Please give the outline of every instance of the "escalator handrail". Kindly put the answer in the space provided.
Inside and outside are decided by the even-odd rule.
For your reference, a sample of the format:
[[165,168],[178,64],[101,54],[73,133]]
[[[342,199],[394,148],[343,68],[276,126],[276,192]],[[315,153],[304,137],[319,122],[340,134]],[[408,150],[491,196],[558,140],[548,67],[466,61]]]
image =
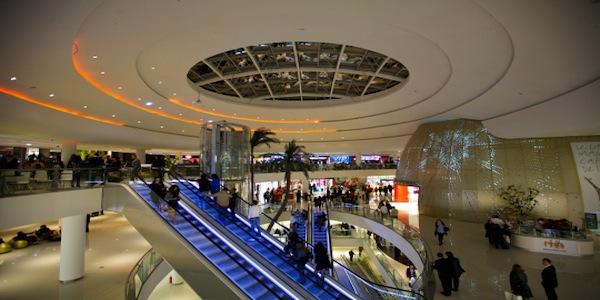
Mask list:
[[[268,286],[251,271],[247,269],[244,265],[237,262],[227,250],[217,243],[212,239],[196,225],[190,220],[182,214],[181,214],[179,210],[175,209],[173,210],[184,219],[195,229],[200,233],[214,245],[223,253],[239,266],[258,282],[274,295],[279,298],[280,298],[274,290]],[[157,194],[151,189],[149,184],[137,173],[138,180],[139,178],[147,188],[162,201],[167,202],[163,196]],[[179,235],[187,242],[191,244],[195,250],[195,246],[188,241],[186,237],[181,234],[178,230],[173,230]],[[169,223],[163,215],[159,213],[159,214],[166,222],[168,224],[175,229],[173,225]],[[242,288],[238,287],[238,288],[249,296],[252,296],[248,294]],[[144,200],[144,201],[150,208],[154,210],[152,206]],[[205,255],[198,251],[202,256],[206,257],[208,261],[212,263]],[[229,278],[226,274],[224,274],[229,280],[233,280]],[[214,265],[216,266],[218,270],[218,266]]]
[[[355,276],[368,285],[372,285],[376,287],[373,288],[386,289],[396,291],[399,293],[407,293],[417,295],[424,298],[423,294],[409,290],[401,289],[403,288],[392,287],[376,283],[363,278],[347,267],[343,264],[337,261],[331,256],[330,258],[332,263],[336,263],[343,268]],[[169,174],[171,175],[180,182],[184,181],[189,183],[189,181],[179,174],[174,170],[169,170]],[[189,189],[186,184],[186,188],[187,188],[198,196],[202,197],[199,190],[196,187],[195,190]],[[276,224],[282,227],[289,232],[290,228],[276,221],[275,220],[275,224]],[[312,248],[314,253],[314,246],[309,242],[305,240],[301,239],[301,241],[308,245]],[[272,221],[274,220],[271,217],[267,215],[264,212],[260,214]],[[249,205],[251,204],[240,196],[239,195],[238,199]],[[391,293],[387,291],[383,292]]]
[[[214,208],[217,206],[213,202],[204,200],[205,197],[205,195],[202,195],[200,191],[192,185],[193,189],[189,187],[190,183],[186,180],[173,175],[172,172],[178,175],[175,171],[169,171],[169,174],[174,178],[188,190],[193,193],[197,196],[203,199],[207,205],[209,205]],[[295,269],[296,267],[293,263],[288,260],[284,259],[283,260],[285,263]],[[248,227],[237,226],[249,234],[252,234]],[[217,208],[216,211],[219,215],[226,215],[225,212]],[[310,281],[316,284],[320,284],[310,276],[306,276]],[[325,289],[321,289],[331,295],[335,298],[335,296],[329,291]],[[267,247],[267,249],[277,256],[280,253],[275,253],[274,251]],[[248,203],[240,197],[238,198],[246,203]],[[282,227],[287,228],[282,225]]]
[[[331,233],[330,214],[329,216],[328,204],[326,200],[325,203],[325,209],[327,216],[327,230],[329,247],[328,247],[330,258],[334,259],[333,258],[332,247]],[[333,271],[332,269],[332,273],[333,275]],[[323,203],[320,204],[323,205]]]
[[[431,276],[431,262],[430,264],[431,259],[429,253],[425,247],[424,250],[424,258],[417,249],[408,238],[407,240],[412,248],[417,252],[422,259],[424,271],[420,273],[417,280],[421,279],[424,282],[424,275]],[[371,212],[373,215],[377,215],[376,210],[374,210],[369,207],[358,205],[352,205],[353,208],[359,208],[365,211]],[[397,221],[403,224],[411,231],[421,237],[420,232],[413,227],[405,223],[398,220]],[[382,222],[378,222],[388,228],[390,228]],[[392,226],[392,230],[396,232],[396,228]],[[342,212],[345,207],[341,204]],[[423,246],[426,246],[422,238],[420,238],[423,242]],[[334,210],[337,207],[333,206]],[[404,234],[399,234],[402,236]],[[374,219],[368,218],[372,220]]]

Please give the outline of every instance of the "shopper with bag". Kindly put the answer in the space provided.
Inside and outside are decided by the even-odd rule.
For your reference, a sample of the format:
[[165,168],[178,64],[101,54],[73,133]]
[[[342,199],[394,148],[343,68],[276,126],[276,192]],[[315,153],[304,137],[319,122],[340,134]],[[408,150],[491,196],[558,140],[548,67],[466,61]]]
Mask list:
[[445,253],[451,267],[452,275],[452,290],[454,291],[458,291],[460,277],[465,271],[460,264],[460,263],[459,259],[454,256],[452,252],[449,251]]
[[444,235],[446,235],[450,229],[445,224],[441,219],[437,219],[435,222],[435,228],[434,235],[436,235],[438,237],[439,245],[443,245],[443,241]]
[[522,267],[518,264],[514,264],[510,273],[509,277],[510,283],[511,293],[505,291],[505,296],[507,300],[517,300],[521,299],[525,300],[533,297],[531,290],[528,284],[527,276],[524,271]]

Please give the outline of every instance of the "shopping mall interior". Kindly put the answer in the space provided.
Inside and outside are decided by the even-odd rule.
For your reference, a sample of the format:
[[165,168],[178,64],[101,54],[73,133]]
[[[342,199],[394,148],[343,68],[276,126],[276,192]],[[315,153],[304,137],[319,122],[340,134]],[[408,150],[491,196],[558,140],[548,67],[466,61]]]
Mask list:
[[408,1],[404,0],[255,1],[63,0],[1,1],[0,7],[0,299],[529,299],[597,299],[600,286],[600,0],[543,1],[487,0]]

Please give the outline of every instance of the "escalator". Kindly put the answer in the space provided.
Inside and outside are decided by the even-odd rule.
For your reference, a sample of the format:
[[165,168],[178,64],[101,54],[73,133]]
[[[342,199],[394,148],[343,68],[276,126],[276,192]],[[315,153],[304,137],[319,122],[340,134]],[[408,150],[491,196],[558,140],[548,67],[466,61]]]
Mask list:
[[282,288],[281,284],[265,275],[256,264],[251,263],[249,259],[239,254],[233,246],[227,243],[201,218],[194,214],[183,204],[174,210],[165,211],[157,202],[157,198],[147,185],[138,183],[132,186],[136,193],[167,223],[201,255],[218,269],[232,283],[250,299],[292,299],[294,295]]
[[237,239],[237,243],[242,243],[246,246],[246,250],[256,257],[268,262],[273,266],[272,270],[277,270],[286,276],[290,280],[295,282],[313,297],[320,299],[357,299],[354,295],[336,282],[326,282],[324,285],[321,280],[310,270],[304,270],[304,275],[300,275],[298,270],[294,261],[285,257],[283,250],[283,245],[270,235],[263,232],[261,238],[256,238],[255,234],[250,229],[248,221],[244,218],[238,215],[234,218],[231,217],[230,213],[218,207],[214,200],[200,192],[195,185],[179,176],[171,171],[172,183],[179,185],[181,193],[181,197],[184,202],[194,205],[196,210],[203,214],[222,224],[223,228],[227,230],[231,237]]
[[[248,220],[244,217],[248,203],[241,198],[236,211],[239,212],[233,220],[228,218],[224,226],[229,232],[233,236],[248,247],[248,251],[270,262],[274,268],[287,275],[289,279],[294,280],[313,296],[320,299],[424,299],[422,295],[409,291],[377,284],[365,279],[352,271],[339,262],[332,260],[334,273],[330,276],[325,276],[323,284],[321,279],[311,272],[300,278],[293,262],[286,258],[283,249],[284,245],[279,239],[274,231],[269,232],[262,230],[260,239],[256,240],[255,235],[250,229]],[[220,209],[212,199],[198,190],[194,183],[187,180],[174,172],[169,172],[172,182],[179,185],[184,200],[195,205],[196,209],[205,213],[215,220],[222,220],[223,209]],[[331,243],[328,231],[329,223],[325,226],[317,229],[324,232],[316,235],[317,241],[327,245],[327,249],[331,252]],[[287,227],[275,221],[276,228],[289,231]],[[263,222],[273,220],[269,216],[263,213],[261,217]],[[313,244],[305,241],[306,245],[314,252]],[[308,232],[314,231],[314,225],[309,223]],[[314,264],[309,264],[306,268],[314,271]],[[311,232],[308,236],[313,236],[314,241],[314,236]],[[338,278],[338,273],[343,275]]]

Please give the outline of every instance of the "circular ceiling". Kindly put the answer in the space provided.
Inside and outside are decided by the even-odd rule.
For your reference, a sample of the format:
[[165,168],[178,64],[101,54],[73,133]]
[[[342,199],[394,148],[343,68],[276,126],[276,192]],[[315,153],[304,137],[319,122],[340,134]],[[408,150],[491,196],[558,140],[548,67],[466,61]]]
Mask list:
[[374,51],[348,45],[320,42],[274,42],[234,49],[209,57],[194,65],[187,73],[187,77],[192,85],[202,94],[216,96],[222,99],[234,101],[245,100],[253,104],[262,105],[297,103],[315,104],[315,100],[320,104],[336,104],[345,99],[355,100],[359,97],[370,96],[390,89],[394,87],[399,88],[408,80],[409,72],[403,64],[395,59]]

